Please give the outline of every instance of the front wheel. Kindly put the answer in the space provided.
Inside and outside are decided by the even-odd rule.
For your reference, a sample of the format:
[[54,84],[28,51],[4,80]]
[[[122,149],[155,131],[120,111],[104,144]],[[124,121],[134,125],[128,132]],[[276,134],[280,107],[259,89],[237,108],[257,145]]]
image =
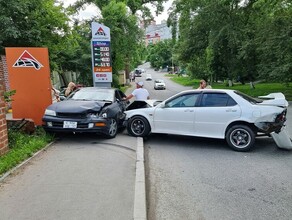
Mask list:
[[111,118],[110,120],[108,134],[106,136],[109,138],[113,138],[117,135],[118,129],[118,124],[116,119],[115,118]]
[[150,132],[150,126],[146,118],[145,118],[141,116],[135,116],[128,121],[127,126],[127,130],[130,135],[137,137],[143,137],[147,136]]
[[235,125],[228,129],[228,130],[225,137],[228,144],[234,150],[243,152],[248,151],[253,147],[255,140],[255,134],[250,127],[249,127],[245,125]]

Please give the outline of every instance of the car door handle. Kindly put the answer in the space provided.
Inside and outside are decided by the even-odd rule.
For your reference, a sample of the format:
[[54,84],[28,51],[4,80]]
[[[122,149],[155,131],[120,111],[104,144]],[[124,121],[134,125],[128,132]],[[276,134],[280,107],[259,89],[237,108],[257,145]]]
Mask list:
[[237,112],[237,110],[235,109],[227,109],[226,112]]
[[184,110],[184,112],[193,112],[195,111],[191,109],[188,109]]

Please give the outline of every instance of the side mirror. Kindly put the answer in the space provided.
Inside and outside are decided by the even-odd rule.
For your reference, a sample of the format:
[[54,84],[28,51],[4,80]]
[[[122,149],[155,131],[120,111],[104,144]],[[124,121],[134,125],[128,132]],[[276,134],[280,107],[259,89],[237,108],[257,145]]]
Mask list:
[[165,108],[165,103],[163,102],[159,104],[160,109],[161,108]]

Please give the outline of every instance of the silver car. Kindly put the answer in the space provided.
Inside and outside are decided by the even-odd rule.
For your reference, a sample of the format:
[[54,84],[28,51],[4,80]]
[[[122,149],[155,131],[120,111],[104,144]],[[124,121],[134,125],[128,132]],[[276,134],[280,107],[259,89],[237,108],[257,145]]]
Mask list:
[[165,90],[166,88],[165,82],[161,79],[156,79],[154,82],[154,89],[157,90],[162,89],[160,90]]

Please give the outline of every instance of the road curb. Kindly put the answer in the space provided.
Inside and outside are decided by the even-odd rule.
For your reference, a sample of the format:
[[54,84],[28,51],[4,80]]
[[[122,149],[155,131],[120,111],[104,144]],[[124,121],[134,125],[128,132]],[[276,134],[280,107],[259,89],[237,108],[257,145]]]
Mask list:
[[146,201],[146,195],[145,176],[144,155],[144,149],[143,138],[139,137],[137,139],[136,164],[136,168],[135,183],[134,209],[134,220],[147,220]]
[[3,180],[4,182],[4,179],[10,175],[18,169],[25,165],[26,164],[32,159],[42,152],[46,150],[48,148],[53,144],[56,142],[54,141],[48,144],[43,148],[35,153],[30,157],[15,167],[5,173],[1,176],[0,177],[0,184]]

